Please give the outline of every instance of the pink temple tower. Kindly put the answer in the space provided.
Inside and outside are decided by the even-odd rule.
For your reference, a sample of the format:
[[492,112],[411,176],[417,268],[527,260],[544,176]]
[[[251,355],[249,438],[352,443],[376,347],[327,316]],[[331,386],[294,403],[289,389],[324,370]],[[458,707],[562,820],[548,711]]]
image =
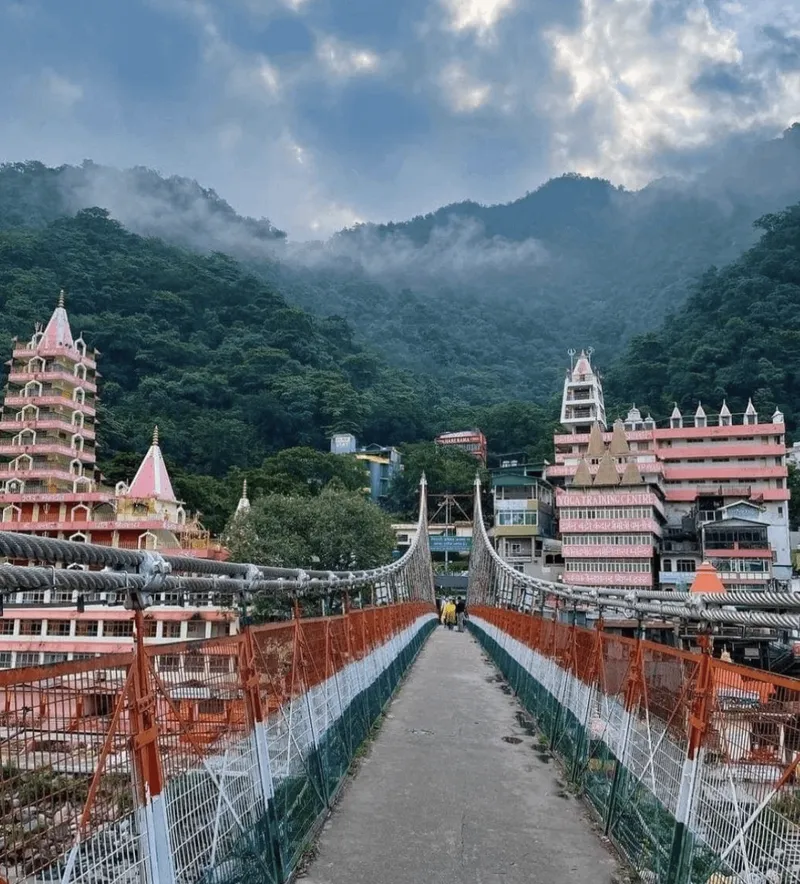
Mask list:
[[[96,352],[88,350],[82,337],[73,338],[61,291],[57,306],[43,331],[39,326],[30,340],[22,347],[15,339],[0,427],[0,455],[9,460],[2,467],[2,522],[14,524],[14,529],[45,535],[72,536],[86,526],[92,514],[113,518],[113,490],[97,488],[95,434],[97,379]],[[96,542],[111,542],[109,536],[97,536]]]
[[[119,482],[114,489],[104,484],[96,464],[95,424],[97,399],[97,351],[88,351],[82,337],[73,338],[62,292],[46,328],[37,330],[25,345],[14,344],[4,405],[0,423],[0,489],[0,529],[66,540],[208,558],[225,558],[225,553],[196,519],[190,519],[174,491],[155,429],[151,444],[130,484]],[[0,617],[0,669],[77,659],[128,649],[132,640],[132,612],[104,601],[88,603],[78,612],[75,592],[44,588],[7,595],[4,614]],[[175,598],[166,593],[157,597],[145,620],[148,642],[222,636],[238,629],[234,612],[215,606],[213,598]],[[228,665],[228,661],[201,661],[203,666]]]

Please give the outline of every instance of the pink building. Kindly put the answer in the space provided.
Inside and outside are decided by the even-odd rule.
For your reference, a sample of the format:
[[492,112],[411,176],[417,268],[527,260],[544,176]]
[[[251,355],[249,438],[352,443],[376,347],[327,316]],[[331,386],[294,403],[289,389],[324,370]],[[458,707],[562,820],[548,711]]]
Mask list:
[[580,461],[567,488],[557,488],[556,495],[564,563],[564,581],[569,584],[607,586],[617,588],[652,588],[657,582],[657,557],[666,517],[659,473],[650,471],[642,473],[628,445],[622,425],[617,423],[608,446],[604,444],[598,423],[592,426],[585,454]]
[[[49,323],[22,346],[15,341],[0,426],[0,458],[7,460],[0,468],[0,529],[42,536],[125,548],[154,550],[215,558],[225,556],[196,519],[188,519],[184,506],[175,495],[155,430],[153,441],[130,485],[120,482],[114,489],[105,485],[96,465],[97,352],[89,350],[81,337],[73,337],[62,294]],[[0,620],[0,668],[79,658],[101,652],[116,652],[131,647],[132,614],[124,609],[92,604],[78,614],[74,594],[44,589],[6,598],[5,614]],[[180,599],[160,598],[161,605],[148,612],[148,630],[153,639],[209,637],[235,630],[232,614],[206,604],[187,608]]]
[[[596,488],[606,448],[621,478],[616,494],[623,494],[623,475],[629,464],[634,464],[644,484],[662,502],[663,517],[651,585],[688,588],[699,563],[705,559],[713,561],[728,589],[763,589],[774,579],[786,582],[791,576],[785,430],[782,412],[776,410],[768,421],[761,420],[751,401],[743,414],[733,415],[724,401],[717,414],[708,414],[700,403],[691,416],[684,416],[676,406],[666,426],[658,426],[650,416],[643,417],[635,406],[608,431],[605,425],[602,384],[584,352],[572,372],[568,373],[562,408],[563,433],[555,435],[555,463],[548,467],[546,478],[563,489],[556,494],[565,560],[576,557],[569,547],[589,543],[575,536],[598,534],[597,525],[577,524],[573,512],[579,486],[585,496],[587,475]],[[603,511],[614,510],[613,519],[596,519],[618,531],[631,520],[622,517],[618,507],[607,504]],[[574,562],[566,568],[565,579],[574,583],[603,583],[584,580]],[[616,581],[623,573],[618,571],[610,583],[648,585],[642,577]],[[608,467],[603,472],[604,494],[612,474]],[[573,400],[576,383],[580,394],[580,415]]]

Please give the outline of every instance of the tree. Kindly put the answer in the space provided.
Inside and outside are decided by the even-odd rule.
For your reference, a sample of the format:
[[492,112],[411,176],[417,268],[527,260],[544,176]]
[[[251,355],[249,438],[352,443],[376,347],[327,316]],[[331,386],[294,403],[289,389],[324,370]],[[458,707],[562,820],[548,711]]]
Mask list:
[[789,509],[789,516],[790,530],[795,531],[800,527],[800,471],[795,465],[790,463],[788,466],[788,473],[787,486],[790,492]]
[[452,493],[467,494],[472,491],[480,465],[472,455],[458,448],[441,446],[430,441],[402,446],[403,471],[393,479],[388,492],[388,507],[394,512],[410,518],[416,516],[419,496],[419,483],[423,473],[426,477],[429,497],[448,492]]
[[395,540],[390,517],[359,493],[340,489],[326,488],[314,497],[268,494],[256,500],[247,514],[234,517],[226,530],[224,539],[234,560],[277,567],[304,567],[309,569],[343,571],[368,569],[390,562]]
[[309,447],[296,447],[283,450],[265,460],[260,470],[251,471],[247,477],[252,490],[260,493],[311,496],[317,495],[335,479],[342,490],[354,492],[362,491],[369,486],[369,475],[365,464],[351,455],[341,455],[319,451]]

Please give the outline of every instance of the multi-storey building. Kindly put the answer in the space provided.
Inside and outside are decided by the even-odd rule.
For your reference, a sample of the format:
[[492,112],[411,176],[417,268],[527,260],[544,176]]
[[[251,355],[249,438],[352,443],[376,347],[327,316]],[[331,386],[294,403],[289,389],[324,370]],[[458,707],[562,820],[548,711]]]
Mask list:
[[351,434],[336,434],[331,439],[331,453],[352,455],[363,464],[368,475],[368,488],[371,499],[376,503],[386,498],[392,479],[403,470],[401,453],[395,447],[374,444],[358,447],[356,437]]
[[[603,392],[600,375],[591,367],[590,356],[592,351],[590,347],[588,355],[583,349],[575,364],[567,371],[563,390],[561,412],[561,423],[570,433],[588,433],[594,424],[606,425],[606,419]],[[574,355],[575,351],[571,350],[569,354]]]
[[[96,464],[97,353],[88,349],[82,338],[73,338],[62,294],[49,323],[22,346],[15,340],[0,425],[0,455],[8,459],[0,468],[0,528],[40,536],[120,547],[216,558],[225,556],[196,519],[190,519],[174,492],[155,430],[152,443],[130,484],[120,482],[113,489],[104,484]],[[117,651],[131,644],[132,614],[105,597],[77,612],[77,594],[45,588],[6,597],[4,617],[0,618],[0,668],[79,657],[86,654]],[[210,637],[236,628],[232,613],[212,606],[212,599],[192,600],[165,597],[148,614],[147,628],[152,639]]]
[[585,457],[581,458],[567,488],[558,488],[556,494],[564,562],[564,580],[567,584],[649,588],[656,584],[658,551],[665,520],[664,497],[658,473],[639,467],[636,454],[629,448],[621,422],[616,422],[608,446],[603,441],[599,423],[591,426]]
[[[783,414],[778,410],[764,422],[750,401],[742,414],[732,414],[724,401],[717,414],[709,414],[700,402],[692,415],[684,416],[676,406],[663,427],[634,407],[608,432],[604,418],[602,383],[584,353],[565,381],[564,402],[573,389],[578,368],[584,404],[596,418],[589,427],[570,410],[562,408],[563,433],[555,435],[555,463],[547,468],[547,479],[564,489],[556,494],[561,533],[593,533],[588,523],[577,527],[565,518],[565,509],[572,511],[578,488],[586,488],[587,473],[595,485],[606,449],[620,471],[633,463],[644,483],[657,498],[663,495],[663,522],[654,553],[652,582],[672,587],[690,584],[700,561],[712,559],[728,589],[766,587],[773,579],[788,581],[791,575],[785,430]],[[566,548],[586,542],[573,537],[564,543],[565,579],[579,583],[572,575],[582,573],[567,561],[574,555]],[[612,506],[611,524],[616,532],[621,514]]]
[[545,465],[520,463],[516,461],[508,461],[491,471],[493,503],[493,526],[488,531],[499,554],[522,573],[554,581],[562,574],[561,545],[555,538],[555,504],[554,489],[544,477]]
[[485,467],[488,454],[488,446],[486,437],[479,428],[464,431],[446,432],[438,435],[435,440],[436,444],[445,447],[452,446],[463,450],[471,454]]

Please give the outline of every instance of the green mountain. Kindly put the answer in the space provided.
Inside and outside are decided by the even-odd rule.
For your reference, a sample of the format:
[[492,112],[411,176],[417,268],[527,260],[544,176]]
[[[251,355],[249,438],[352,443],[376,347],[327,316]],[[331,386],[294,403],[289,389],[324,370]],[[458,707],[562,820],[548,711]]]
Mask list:
[[[122,172],[88,163],[51,169],[35,162],[0,166],[0,346],[9,351],[11,336],[28,337],[34,324],[49,315],[58,288],[66,288],[72,325],[102,351],[101,465],[109,479],[130,478],[157,422],[178,490],[218,531],[235,502],[241,477],[251,475],[256,488],[264,459],[287,446],[325,447],[330,431],[352,431],[364,441],[397,444],[429,439],[438,431],[478,425],[488,434],[491,452],[549,457],[567,346],[594,345],[597,365],[606,370],[610,409],[633,400],[665,417],[674,399],[687,408],[699,397],[713,408],[726,396],[733,410],[743,408],[749,394],[764,415],[780,403],[791,432],[800,418],[797,373],[800,209],[780,210],[800,200],[800,127],[794,126],[781,139],[723,158],[689,184],[662,180],[634,194],[598,180],[566,175],[505,206],[461,203],[411,221],[343,231],[326,243],[294,244],[266,219],[241,218],[223,199],[193,182],[138,168]],[[752,221],[767,212],[760,243]]]
[[220,196],[184,178],[164,178],[146,168],[118,171],[87,162],[80,167],[47,168],[34,162],[0,167],[0,226],[38,226],[90,206],[101,206],[132,231],[205,252],[222,251],[245,263],[290,303],[319,316],[342,316],[354,330],[356,341],[381,354],[392,365],[435,380],[454,404],[462,407],[516,400],[544,402],[559,388],[569,346],[593,345],[599,365],[608,367],[633,336],[656,327],[669,311],[679,306],[707,267],[732,262],[756,241],[753,220],[800,200],[800,126],[795,125],[780,138],[729,154],[711,153],[706,168],[687,181],[660,180],[637,192],[626,191],[606,181],[567,174],[512,203],[490,206],[464,201],[405,222],[365,225],[341,232],[324,243],[293,244],[266,219],[241,218]]
[[635,338],[608,374],[606,385],[617,401],[634,401],[652,409],[654,416],[667,417],[675,400],[681,408],[695,410],[699,398],[710,413],[726,398],[731,411],[742,413],[750,396],[762,418],[771,416],[777,406],[784,412],[788,431],[796,433],[800,419],[800,203],[778,213],[765,216],[756,223],[762,239],[739,259],[721,270],[709,269],[684,304],[669,315],[657,330]]
[[190,504],[211,515],[213,527],[219,529],[227,499],[215,482],[233,471],[259,467],[266,456],[288,446],[324,447],[332,430],[351,431],[368,440],[424,438],[430,434],[433,403],[422,384],[389,367],[354,342],[350,328],[342,318],[315,318],[286,302],[273,288],[221,253],[202,255],[128,232],[102,209],[88,209],[35,229],[19,227],[0,230],[0,346],[10,356],[12,336],[28,339],[36,323],[50,316],[60,287],[66,289],[72,326],[101,352],[100,463],[110,479],[128,478],[149,444],[153,425],[158,424],[167,461],[177,469],[177,485]]

